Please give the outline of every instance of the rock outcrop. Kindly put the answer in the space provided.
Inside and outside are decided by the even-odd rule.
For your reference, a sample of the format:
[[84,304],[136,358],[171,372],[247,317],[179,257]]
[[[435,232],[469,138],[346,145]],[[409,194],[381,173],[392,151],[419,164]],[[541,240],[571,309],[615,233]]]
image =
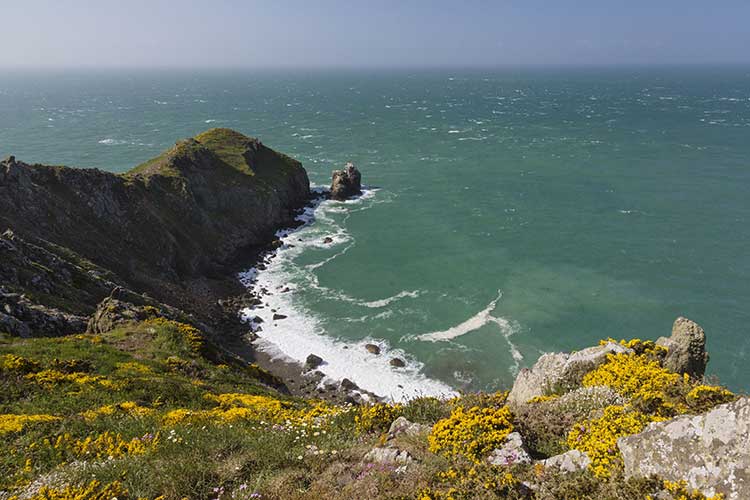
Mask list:
[[502,447],[492,451],[487,460],[491,465],[505,466],[518,465],[531,463],[531,458],[523,442],[521,434],[517,432],[512,432],[506,437],[506,441]]
[[681,416],[665,422],[652,423],[640,434],[622,438],[617,442],[624,461],[626,477],[645,477],[654,474],[672,481],[685,480],[691,488],[699,490],[708,497],[721,492],[726,500],[750,499],[750,398],[744,397],[734,402],[717,406],[706,414],[695,416]]
[[361,174],[357,168],[349,161],[343,170],[336,170],[332,172],[332,184],[330,190],[331,199],[342,200],[361,194]]
[[571,473],[581,471],[585,469],[590,465],[591,461],[586,453],[575,449],[540,461],[541,464],[546,468],[554,468],[562,472]]
[[611,342],[604,345],[596,346],[572,353],[550,353],[542,355],[531,369],[523,368],[518,375],[508,397],[508,404],[513,405],[523,404],[535,397],[542,396],[550,392],[560,390],[569,390],[578,385],[585,374],[606,362],[608,354],[632,352],[632,350],[619,344]]
[[696,323],[684,317],[679,317],[674,322],[671,336],[657,339],[657,345],[667,348],[668,352],[664,360],[664,367],[676,373],[685,373],[696,379],[703,377],[709,357],[705,349],[706,339],[704,330]]

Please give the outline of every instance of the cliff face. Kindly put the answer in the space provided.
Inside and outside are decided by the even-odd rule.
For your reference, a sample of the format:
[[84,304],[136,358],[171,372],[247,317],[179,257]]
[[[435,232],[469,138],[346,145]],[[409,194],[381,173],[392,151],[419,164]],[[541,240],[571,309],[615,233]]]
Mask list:
[[[309,199],[309,180],[300,163],[263,145],[259,141],[227,129],[214,129],[178,143],[168,151],[122,175],[97,170],[26,164],[10,158],[0,163],[0,231],[11,229],[14,235],[5,234],[0,274],[7,291],[31,294],[43,305],[61,306],[53,301],[66,287],[46,284],[62,279],[49,263],[71,268],[62,278],[68,277],[72,288],[94,290],[84,301],[78,293],[69,301],[89,313],[112,283],[121,284],[178,306],[190,309],[210,307],[216,296],[209,291],[227,277],[237,259],[269,243],[276,229],[292,221],[295,210]],[[103,276],[108,282],[103,286],[81,286],[92,280],[99,282]],[[27,253],[36,253],[35,259],[18,257],[21,246]]]

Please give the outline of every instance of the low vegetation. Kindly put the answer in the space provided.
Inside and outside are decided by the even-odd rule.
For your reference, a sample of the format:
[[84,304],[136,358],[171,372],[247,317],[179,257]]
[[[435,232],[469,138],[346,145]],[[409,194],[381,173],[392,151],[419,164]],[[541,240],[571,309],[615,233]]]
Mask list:
[[[7,452],[0,454],[0,499],[155,499],[207,498],[219,500],[322,498],[330,499],[377,498],[451,499],[580,498],[623,499],[655,497],[697,500],[706,498],[681,483],[664,482],[658,478],[624,480],[615,439],[638,432],[648,423],[684,413],[699,412],[736,397],[724,388],[704,384],[664,370],[659,363],[660,349],[651,342],[622,342],[636,353],[611,355],[606,363],[583,377],[582,386],[568,393],[537,397],[514,413],[506,404],[506,393],[466,395],[448,400],[425,397],[402,404],[375,404],[358,407],[284,397],[267,384],[274,377],[255,366],[217,352],[195,327],[159,317],[119,327],[107,334],[31,339],[0,338],[0,444]],[[535,461],[506,466],[489,464],[485,458],[513,431],[520,432],[535,459],[574,449],[587,452],[592,462],[588,469],[566,474]],[[411,457],[405,462],[374,461],[367,452],[378,447],[402,450]],[[389,427],[399,416],[421,425],[419,432],[388,436]]]

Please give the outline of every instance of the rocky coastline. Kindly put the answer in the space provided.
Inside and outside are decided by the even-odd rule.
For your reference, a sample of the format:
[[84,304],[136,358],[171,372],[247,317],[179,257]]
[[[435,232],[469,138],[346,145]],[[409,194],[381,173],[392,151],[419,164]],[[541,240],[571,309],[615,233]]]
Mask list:
[[[239,272],[267,267],[302,222],[298,215],[328,197],[338,200],[361,194],[361,173],[351,164],[334,173],[329,193],[311,193],[307,174],[299,163],[254,139],[227,129],[211,129],[120,176],[97,170],[24,164],[11,157],[0,163],[0,302],[0,342],[9,352],[0,357],[0,381],[6,390],[0,402],[15,411],[0,413],[0,438],[14,440],[8,472],[11,483],[0,477],[0,498],[43,498],[48,484],[79,477],[75,464],[112,469],[112,477],[125,478],[138,457],[161,456],[163,462],[146,462],[146,477],[178,463],[166,480],[171,497],[261,498],[244,495],[239,478],[258,473],[267,498],[324,498],[418,498],[422,500],[457,498],[633,498],[741,500],[750,497],[750,400],[706,381],[706,333],[695,321],[678,317],[669,336],[652,340],[604,338],[600,344],[571,353],[547,353],[519,373],[510,391],[493,394],[465,394],[449,399],[422,397],[403,403],[387,402],[348,379],[330,380],[319,370],[327,360],[312,351],[303,364],[277,357],[254,346],[265,321],[251,313],[268,307],[268,296],[289,289],[269,290],[238,280]],[[106,485],[90,483],[87,494],[69,490],[69,498],[129,498],[119,479]],[[210,494],[195,456],[214,462],[211,477],[220,482]],[[128,440],[103,428],[112,422],[135,433]],[[73,402],[53,399],[59,387],[65,387]],[[271,322],[288,319],[284,310],[271,310]],[[134,481],[152,497],[164,490]],[[379,345],[362,346],[372,356],[382,355]],[[403,359],[391,358],[391,367],[403,367]],[[67,415],[59,406],[80,405]],[[251,311],[243,321],[240,310]]]

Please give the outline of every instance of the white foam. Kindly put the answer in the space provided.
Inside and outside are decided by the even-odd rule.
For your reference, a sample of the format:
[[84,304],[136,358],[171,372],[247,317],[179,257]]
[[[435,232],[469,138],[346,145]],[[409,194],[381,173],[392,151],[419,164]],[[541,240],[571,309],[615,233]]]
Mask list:
[[[329,215],[343,209],[346,213],[344,220],[353,212],[370,208],[374,203],[375,190],[366,189],[361,197],[341,202],[331,201],[319,201],[317,206],[311,207],[298,217],[305,225],[295,230],[283,230],[278,232],[279,237],[286,238],[294,245],[283,245],[264,270],[250,269],[240,275],[240,280],[245,286],[268,290],[270,294],[262,296],[264,307],[246,308],[241,311],[241,317],[249,322],[257,315],[263,320],[258,332],[257,346],[274,357],[286,357],[303,364],[309,354],[316,354],[326,361],[318,369],[328,377],[338,380],[349,378],[361,388],[393,401],[401,401],[424,395],[451,396],[456,394],[447,384],[426,377],[421,371],[424,365],[400,349],[392,348],[387,341],[370,337],[357,341],[335,339],[327,335],[325,322],[309,310],[295,296],[295,288],[318,289],[326,299],[345,301],[364,308],[383,309],[377,316],[393,314],[387,307],[397,301],[418,296],[421,291],[401,291],[389,297],[376,300],[361,300],[319,285],[314,270],[316,265],[300,266],[293,262],[295,258],[310,248],[326,248],[347,243],[345,249],[321,261],[326,263],[343,254],[357,242]],[[368,343],[378,344],[382,350],[380,355],[372,355],[363,346]],[[405,368],[390,367],[390,360],[397,356],[406,362]],[[273,321],[274,311],[287,317]],[[335,240],[328,244],[321,243],[327,235]],[[251,323],[251,329],[256,330],[259,323]],[[288,286],[290,292],[276,292]],[[356,321],[363,318],[349,318]]]
[[208,119],[204,121],[204,123],[209,124],[209,123],[213,123],[219,121],[216,119]]
[[109,138],[107,138],[102,140],[98,141],[99,144],[108,145],[120,145],[125,144],[128,142],[124,140],[120,140]]

